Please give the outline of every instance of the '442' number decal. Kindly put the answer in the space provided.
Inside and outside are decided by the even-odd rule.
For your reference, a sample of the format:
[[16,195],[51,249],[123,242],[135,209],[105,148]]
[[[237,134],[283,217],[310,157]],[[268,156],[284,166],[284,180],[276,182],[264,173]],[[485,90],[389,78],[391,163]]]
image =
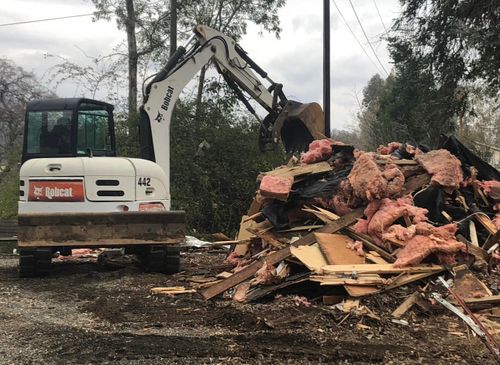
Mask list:
[[138,185],[141,186],[151,186],[151,178],[147,177],[139,177],[138,181]]

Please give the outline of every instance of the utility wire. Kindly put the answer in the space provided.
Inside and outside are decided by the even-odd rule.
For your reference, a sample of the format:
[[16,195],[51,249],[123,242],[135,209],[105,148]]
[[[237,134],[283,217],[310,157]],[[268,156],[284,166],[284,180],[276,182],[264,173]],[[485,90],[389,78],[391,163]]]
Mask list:
[[378,7],[376,3],[376,0],[373,0],[373,2],[375,6],[377,12],[380,20],[382,24],[386,34],[387,32],[388,34],[388,31],[383,20],[381,16],[381,14]]
[[349,0],[349,2],[352,8],[359,25],[360,25],[362,31],[367,41],[369,46],[378,62],[388,77],[389,75],[389,74],[381,62],[372,45],[364,29],[353,4],[351,0]]
[[377,70],[380,74],[381,73],[380,69],[376,63],[374,62],[365,49],[348,23],[346,19],[340,9],[337,5],[335,1],[336,0],[332,0],[333,3],[341,17],[344,23],[364,53]]
[[94,13],[91,13],[87,14],[83,14],[67,16],[51,18],[33,20],[27,21],[23,21],[10,23],[0,24],[0,27],[5,26],[18,25],[32,23],[49,21],[66,19],[73,18],[81,17],[90,16],[94,15]]

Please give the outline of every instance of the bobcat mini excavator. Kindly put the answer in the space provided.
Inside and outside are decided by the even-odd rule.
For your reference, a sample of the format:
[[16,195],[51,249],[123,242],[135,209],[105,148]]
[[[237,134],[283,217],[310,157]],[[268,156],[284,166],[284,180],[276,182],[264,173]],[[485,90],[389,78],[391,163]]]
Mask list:
[[124,247],[126,252],[137,254],[146,270],[167,273],[177,272],[179,268],[179,243],[185,238],[185,212],[170,210],[170,122],[175,103],[184,87],[205,64],[212,62],[251,113],[258,117],[254,109],[245,97],[243,90],[267,111],[267,116],[260,121],[259,144],[261,150],[267,150],[281,140],[287,151],[303,151],[312,140],[322,138],[324,133],[323,112],[317,103],[305,104],[287,100],[282,90],[282,85],[274,82],[245,52],[233,39],[209,27],[200,25],[185,45],[178,48],[161,71],[154,75],[143,92],[143,104],[140,108],[140,131],[141,159],[116,156],[113,116],[113,106],[104,102],[82,98],[38,100],[27,104],[20,183],[18,230],[19,269],[21,276],[39,276],[49,273],[53,254],[70,255],[72,248]]

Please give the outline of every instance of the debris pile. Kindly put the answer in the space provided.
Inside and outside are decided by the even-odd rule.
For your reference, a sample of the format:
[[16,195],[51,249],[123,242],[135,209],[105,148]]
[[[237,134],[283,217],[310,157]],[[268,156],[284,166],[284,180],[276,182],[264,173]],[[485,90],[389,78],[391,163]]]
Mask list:
[[[329,298],[343,298],[344,305],[353,299],[382,293],[407,284],[424,280],[428,283],[438,275],[455,277],[454,293],[460,298],[447,297],[461,306],[481,304],[499,305],[500,297],[487,288],[469,269],[477,270],[487,277],[498,268],[500,232],[500,173],[480,159],[453,137],[444,137],[436,151],[395,142],[378,148],[377,152],[363,152],[342,143],[326,139],[311,143],[309,151],[303,154],[300,160],[293,159],[286,165],[258,176],[260,186],[247,214],[242,219],[237,240],[223,242],[234,246],[226,261],[233,269],[223,273],[211,283],[205,282],[200,293],[207,300],[221,295],[239,302],[250,302],[287,293],[314,298],[322,297],[325,303],[333,304]],[[416,292],[403,302],[394,317],[399,318],[415,303],[424,301],[453,306],[440,293]]]

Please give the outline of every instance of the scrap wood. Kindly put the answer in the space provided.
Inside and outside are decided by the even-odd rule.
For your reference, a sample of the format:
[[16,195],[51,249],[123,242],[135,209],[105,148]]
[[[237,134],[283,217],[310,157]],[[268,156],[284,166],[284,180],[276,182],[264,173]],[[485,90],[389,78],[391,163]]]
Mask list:
[[467,304],[472,305],[485,305],[483,304],[490,305],[500,305],[500,295],[494,295],[490,296],[481,298],[464,298],[464,302]]
[[492,296],[492,293],[486,285],[481,281],[470,271],[466,265],[461,265],[453,268],[454,278],[454,290],[460,297],[464,298],[478,298]]
[[196,293],[196,289],[188,289],[182,286],[179,286],[175,287],[157,287],[153,288],[150,290],[151,294],[158,295],[173,295],[191,293]]
[[420,295],[419,291],[416,291],[413,293],[405,299],[401,305],[393,311],[391,315],[395,318],[399,318],[403,316],[414,304],[416,304],[417,300],[420,296]]
[[[346,227],[349,237],[350,235],[353,239],[361,241],[368,249],[375,251],[381,255],[384,259],[390,262],[395,262],[396,258],[384,250],[379,246],[371,242],[371,238],[369,236],[357,233],[353,227]],[[340,217],[334,213],[322,208],[314,206],[315,210],[307,207],[301,210],[317,215],[316,216],[320,219],[324,221],[325,223],[329,223]]]
[[[348,248],[347,244],[350,240],[348,236],[336,234],[315,233],[315,236],[318,243],[329,264],[361,264],[365,263],[365,258],[359,255],[354,251]],[[344,282],[344,287],[350,296],[357,297],[368,295],[377,291],[378,289],[370,285],[374,284],[368,282],[364,285],[357,281],[355,281],[351,286],[348,281]],[[329,283],[320,285],[338,285],[331,282]]]
[[341,310],[345,313],[354,314],[360,316],[367,316],[373,319],[381,321],[381,318],[365,305],[361,305],[359,299],[347,299],[341,303],[337,304],[335,307]]
[[[452,304],[444,299],[439,293],[433,293],[432,297],[441,304],[463,320],[483,341],[498,362],[500,362],[500,354],[499,350],[500,348],[496,342],[495,338],[486,330],[482,324],[475,316],[473,317],[469,316],[461,311],[456,307]],[[472,318],[476,318],[476,322],[474,319]]]
[[366,253],[365,257],[370,261],[376,264],[388,264],[389,262],[382,258],[378,252],[374,251],[370,251]]
[[246,297],[246,302],[250,302],[255,301],[268,295],[278,290],[297,284],[307,281],[310,273],[299,273],[289,277],[281,283],[273,285],[269,285],[255,288],[248,293]]
[[[275,264],[291,256],[290,247],[286,247],[282,249],[271,253],[267,256],[251,264],[245,268],[219,283],[216,284],[201,292],[202,296],[207,300],[212,298],[218,295],[240,283],[250,278],[261,268],[264,261],[271,264]],[[317,230],[317,232],[334,233],[351,224],[352,224],[363,215],[362,209],[358,209]],[[315,242],[314,234],[311,233],[303,237],[293,243],[293,246],[310,245]]]
[[283,242],[280,241],[276,235],[270,232],[263,232],[252,228],[250,228],[246,229],[264,241],[274,247],[278,249],[281,249],[288,245],[287,244]]
[[309,231],[317,229],[323,227],[323,225],[306,225],[304,226],[299,226],[288,229],[277,231],[277,233],[278,233],[297,232],[298,231]]
[[474,219],[475,219],[487,230],[489,234],[493,235],[497,234],[498,230],[495,225],[492,221],[486,214],[482,213],[479,213],[474,215]]
[[469,225],[470,239],[473,246],[479,247],[478,236],[477,237],[476,227],[473,220],[471,220],[469,221]]
[[354,251],[348,248],[347,244],[350,239],[348,236],[337,234],[315,233],[315,237],[321,251],[325,257],[327,264],[360,264],[365,263],[365,258],[359,255]]
[[360,273],[392,274],[407,273],[422,273],[439,272],[443,270],[443,266],[439,265],[421,265],[410,267],[403,267],[405,268],[396,267],[392,264],[356,264],[354,265],[327,265],[322,267],[322,272],[327,273],[349,273],[353,272]]
[[348,235],[354,239],[361,241],[368,249],[376,252],[387,261],[391,263],[395,262],[396,258],[391,254],[386,251],[382,248],[371,241],[371,238],[367,235],[355,232],[355,229],[352,227],[347,227]]
[[[464,315],[467,319],[471,319],[483,333],[483,335],[475,331],[483,340],[485,344],[494,356],[499,363],[500,361],[500,346],[497,342],[494,336],[492,336],[482,323],[474,314],[468,307],[460,295],[455,292],[447,283],[441,275],[438,279],[441,283],[449,292],[464,311],[466,315]],[[474,331],[475,329],[464,317],[454,311],[450,303],[450,307],[441,301],[439,302],[444,305],[451,310],[461,317]],[[438,300],[439,295],[433,296]],[[457,312],[461,313],[460,311]]]
[[334,170],[327,161],[320,162],[311,164],[309,164],[290,167],[286,167],[278,168],[267,172],[263,175],[284,176],[293,177],[293,178],[304,175],[310,175],[323,173],[328,172]]
[[311,276],[310,279],[311,281],[320,283],[320,285],[331,286],[351,285],[356,286],[379,286],[387,284],[388,280],[383,278],[379,276],[371,277],[364,277],[352,278],[337,276]]
[[315,244],[310,246],[300,246],[298,247],[290,246],[290,250],[292,255],[298,259],[310,270],[314,272],[321,272],[322,267],[328,264],[326,260],[318,246]]

